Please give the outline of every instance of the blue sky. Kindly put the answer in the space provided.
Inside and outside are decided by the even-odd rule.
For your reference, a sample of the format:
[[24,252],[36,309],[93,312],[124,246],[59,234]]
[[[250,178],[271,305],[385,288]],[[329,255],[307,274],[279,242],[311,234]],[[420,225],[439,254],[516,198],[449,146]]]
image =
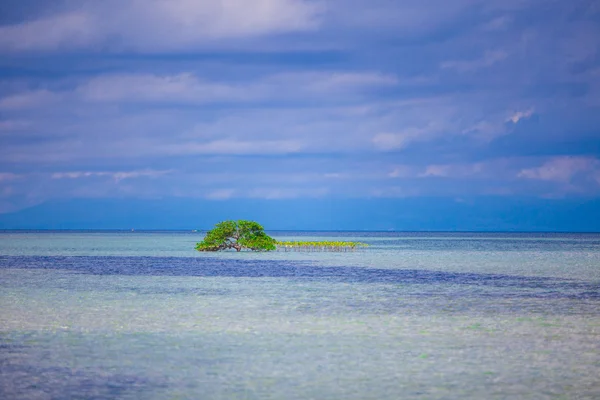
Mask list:
[[494,204],[526,199],[589,203],[600,198],[600,2],[588,0],[559,1],[539,0],[343,0],[142,0],[73,1],[5,0],[0,4],[0,213],[9,213],[53,201],[116,199],[127,201],[186,198],[219,207],[218,202],[275,204],[279,201],[371,201],[375,208],[381,202],[435,198],[459,204],[476,199],[493,199]]

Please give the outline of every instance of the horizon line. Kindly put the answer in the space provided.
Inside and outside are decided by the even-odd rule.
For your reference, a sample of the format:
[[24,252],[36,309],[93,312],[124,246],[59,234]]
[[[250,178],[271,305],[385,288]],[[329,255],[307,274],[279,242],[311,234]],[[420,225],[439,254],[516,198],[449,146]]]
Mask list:
[[[319,229],[265,229],[266,232],[306,232],[304,233],[319,232],[340,232],[357,233],[361,232],[368,233],[486,233],[539,234],[600,234],[600,231],[589,231],[583,230],[579,231],[561,230],[550,231],[544,230],[483,230],[367,230],[363,229],[351,230],[341,229],[343,230]],[[119,232],[140,233],[163,232],[192,233],[200,233],[207,232],[212,229],[145,229],[105,228],[11,228],[9,229],[0,229],[0,233],[11,232]]]

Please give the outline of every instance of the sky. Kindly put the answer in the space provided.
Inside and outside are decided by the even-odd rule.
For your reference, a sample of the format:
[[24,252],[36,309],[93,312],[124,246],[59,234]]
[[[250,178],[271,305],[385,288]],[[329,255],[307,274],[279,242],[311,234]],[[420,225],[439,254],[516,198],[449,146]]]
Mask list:
[[[348,221],[358,218],[350,203],[366,209],[386,208],[386,215],[364,214],[358,228],[406,229],[401,219],[391,224],[396,208],[413,205],[416,220],[431,221],[428,230],[456,225],[432,222],[430,214],[416,206],[421,198],[425,204],[474,205],[474,213],[492,203],[485,226],[504,226],[524,212],[520,205],[548,214],[573,210],[576,224],[586,222],[587,229],[600,230],[600,224],[588,220],[600,214],[600,2],[592,0],[180,0],[3,0],[0,4],[0,218],[21,212],[22,218],[7,227],[36,226],[34,214],[22,216],[34,207],[66,219],[65,204],[88,204],[91,212],[108,212],[97,204],[186,204],[215,210],[215,214],[259,208],[263,217],[273,210],[288,210],[287,227],[304,226],[308,204],[320,204],[320,215],[345,210],[328,228],[353,227]],[[537,220],[510,228],[563,230],[570,227],[560,219],[550,225]],[[74,225],[94,227],[94,223],[70,215]],[[152,227],[167,228],[169,223],[157,219]],[[60,212],[51,205],[62,204]]]

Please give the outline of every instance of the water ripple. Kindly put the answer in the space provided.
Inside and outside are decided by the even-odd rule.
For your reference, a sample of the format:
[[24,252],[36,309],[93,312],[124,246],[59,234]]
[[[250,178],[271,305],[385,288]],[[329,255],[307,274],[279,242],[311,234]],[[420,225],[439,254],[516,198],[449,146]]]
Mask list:
[[[0,268],[27,269],[56,269],[73,271],[78,273],[98,275],[158,276],[232,277],[237,278],[283,278],[327,281],[332,282],[375,284],[429,285],[462,286],[519,290],[518,295],[524,297],[570,298],[600,300],[600,283],[547,277],[529,277],[516,275],[451,272],[413,269],[383,269],[348,266],[344,267],[318,266],[307,262],[272,260],[226,260],[218,258],[156,257],[75,256],[0,256]],[[481,296],[507,295],[502,292],[485,292]]]

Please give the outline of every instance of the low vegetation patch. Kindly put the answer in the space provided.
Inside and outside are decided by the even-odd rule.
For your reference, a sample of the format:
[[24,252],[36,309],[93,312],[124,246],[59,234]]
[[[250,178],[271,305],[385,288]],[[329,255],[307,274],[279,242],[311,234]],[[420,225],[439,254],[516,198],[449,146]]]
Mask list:
[[287,251],[300,251],[335,252],[354,251],[368,246],[367,244],[359,242],[343,241],[277,241],[276,245],[278,250]]
[[210,251],[211,252],[217,251],[232,250],[240,251],[244,250],[259,251],[296,251],[319,252],[338,252],[353,251],[369,246],[361,242],[341,241],[277,241],[265,233],[263,227],[255,221],[239,220],[237,221],[224,221],[217,224],[212,230],[208,231],[204,239],[195,246],[196,250],[204,252]]

